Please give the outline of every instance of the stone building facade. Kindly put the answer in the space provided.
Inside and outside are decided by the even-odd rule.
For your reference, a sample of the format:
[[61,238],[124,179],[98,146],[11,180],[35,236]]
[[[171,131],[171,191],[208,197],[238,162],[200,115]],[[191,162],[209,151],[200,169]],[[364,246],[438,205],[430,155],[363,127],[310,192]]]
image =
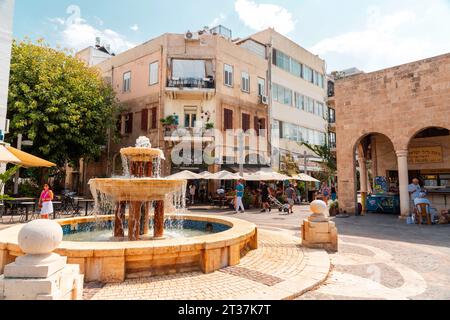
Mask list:
[[[361,191],[366,192],[367,167],[365,159],[372,158],[372,175],[386,176],[388,170],[397,170],[402,218],[408,216],[410,212],[408,185],[416,173],[425,176],[427,171],[445,174],[450,173],[450,103],[450,54],[443,55],[371,73],[348,77],[335,81],[337,151],[340,207],[349,213],[356,213],[357,195],[356,167],[358,163],[361,171]],[[438,148],[441,152],[436,151],[437,160],[430,157],[417,160],[412,151],[416,149],[425,154],[426,148]]]

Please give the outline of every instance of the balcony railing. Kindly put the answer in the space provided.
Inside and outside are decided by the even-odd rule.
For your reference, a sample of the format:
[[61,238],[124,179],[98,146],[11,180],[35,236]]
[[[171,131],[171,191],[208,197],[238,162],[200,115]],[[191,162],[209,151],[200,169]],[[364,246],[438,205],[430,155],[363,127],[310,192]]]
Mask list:
[[182,89],[186,88],[195,89],[214,89],[215,87],[215,83],[214,79],[208,78],[203,79],[193,78],[187,78],[183,79],[174,79],[168,80],[167,87],[170,88],[178,88]]
[[330,98],[335,96],[335,84],[333,82],[329,81],[328,84],[328,97]]

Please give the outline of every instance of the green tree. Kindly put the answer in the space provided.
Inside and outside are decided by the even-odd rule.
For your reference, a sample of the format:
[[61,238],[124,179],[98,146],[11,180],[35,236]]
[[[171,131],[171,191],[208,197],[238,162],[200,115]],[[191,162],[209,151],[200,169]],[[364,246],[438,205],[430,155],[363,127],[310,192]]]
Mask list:
[[67,50],[59,51],[51,48],[41,40],[35,44],[27,41],[13,43],[8,108],[8,118],[11,119],[9,140],[11,144],[16,138],[18,133],[22,133],[26,138],[33,141],[33,147],[27,151],[56,163],[61,167],[67,162],[76,166],[81,158],[88,159],[97,159],[101,154],[102,146],[106,145],[108,137],[108,129],[116,133],[115,119],[120,111],[113,89],[105,83],[96,69],[87,67],[84,63],[71,55]]
[[295,160],[291,152],[281,157],[281,168],[280,173],[290,176],[294,176],[300,174],[301,172],[298,164]]
[[[5,171],[6,172],[0,174],[0,191],[2,190],[20,168],[19,166],[14,166],[9,169]],[[0,201],[10,200],[14,200],[14,199],[7,195],[0,195]]]
[[323,171],[326,176],[324,180],[327,180],[328,178],[335,177],[337,172],[337,161],[335,156],[332,151],[331,146],[327,143],[323,145],[312,145],[307,143],[303,143],[304,146],[313,152],[323,160],[321,164]]

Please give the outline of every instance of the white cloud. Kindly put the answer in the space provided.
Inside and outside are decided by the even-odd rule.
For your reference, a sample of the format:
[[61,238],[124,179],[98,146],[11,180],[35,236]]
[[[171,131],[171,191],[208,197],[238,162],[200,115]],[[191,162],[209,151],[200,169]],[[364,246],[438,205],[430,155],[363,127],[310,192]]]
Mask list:
[[94,19],[98,25],[102,26],[104,25],[104,21],[100,18],[96,16],[93,17]]
[[136,32],[139,30],[139,26],[136,24],[134,24],[134,25],[130,27],[130,29]]
[[445,0],[410,0],[407,5],[401,4],[394,8],[368,7],[366,25],[360,30],[349,32],[325,39],[313,46],[310,50],[326,59],[330,68],[335,69],[342,69],[354,66],[368,72],[429,57],[450,51],[450,4]]
[[90,46],[94,45],[97,37],[100,37],[103,45],[109,44],[111,46],[112,52],[119,53],[127,50],[135,46],[135,44],[127,40],[125,36],[120,34],[117,32],[110,29],[106,29],[100,30],[89,24],[84,20],[80,18],[73,20],[69,20],[65,21],[61,18],[49,19],[54,23],[63,28],[63,29],[59,31],[59,37],[61,42],[61,46],[78,51]]
[[209,25],[210,29],[211,28],[215,27],[223,23],[227,18],[227,16],[223,13],[222,13],[212,21]]
[[270,4],[257,4],[256,2],[249,0],[237,0],[235,3],[235,9],[244,24],[254,30],[259,31],[271,27],[275,28],[280,33],[285,35],[294,30],[296,22],[293,19],[293,14],[281,6]]

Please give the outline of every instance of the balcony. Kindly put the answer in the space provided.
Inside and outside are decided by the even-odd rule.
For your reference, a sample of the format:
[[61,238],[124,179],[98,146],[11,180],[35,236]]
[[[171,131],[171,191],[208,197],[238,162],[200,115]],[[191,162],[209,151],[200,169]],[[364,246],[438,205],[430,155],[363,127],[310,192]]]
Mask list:
[[214,96],[215,92],[215,83],[214,78],[210,77],[201,79],[197,78],[175,78],[168,80],[166,89],[166,93],[173,99],[196,99],[200,98],[205,99],[210,99]]
[[210,135],[205,128],[182,128],[166,127],[164,134],[164,140],[167,142],[173,142],[188,141],[197,142],[195,141],[204,142],[210,142],[214,141],[214,136]]

